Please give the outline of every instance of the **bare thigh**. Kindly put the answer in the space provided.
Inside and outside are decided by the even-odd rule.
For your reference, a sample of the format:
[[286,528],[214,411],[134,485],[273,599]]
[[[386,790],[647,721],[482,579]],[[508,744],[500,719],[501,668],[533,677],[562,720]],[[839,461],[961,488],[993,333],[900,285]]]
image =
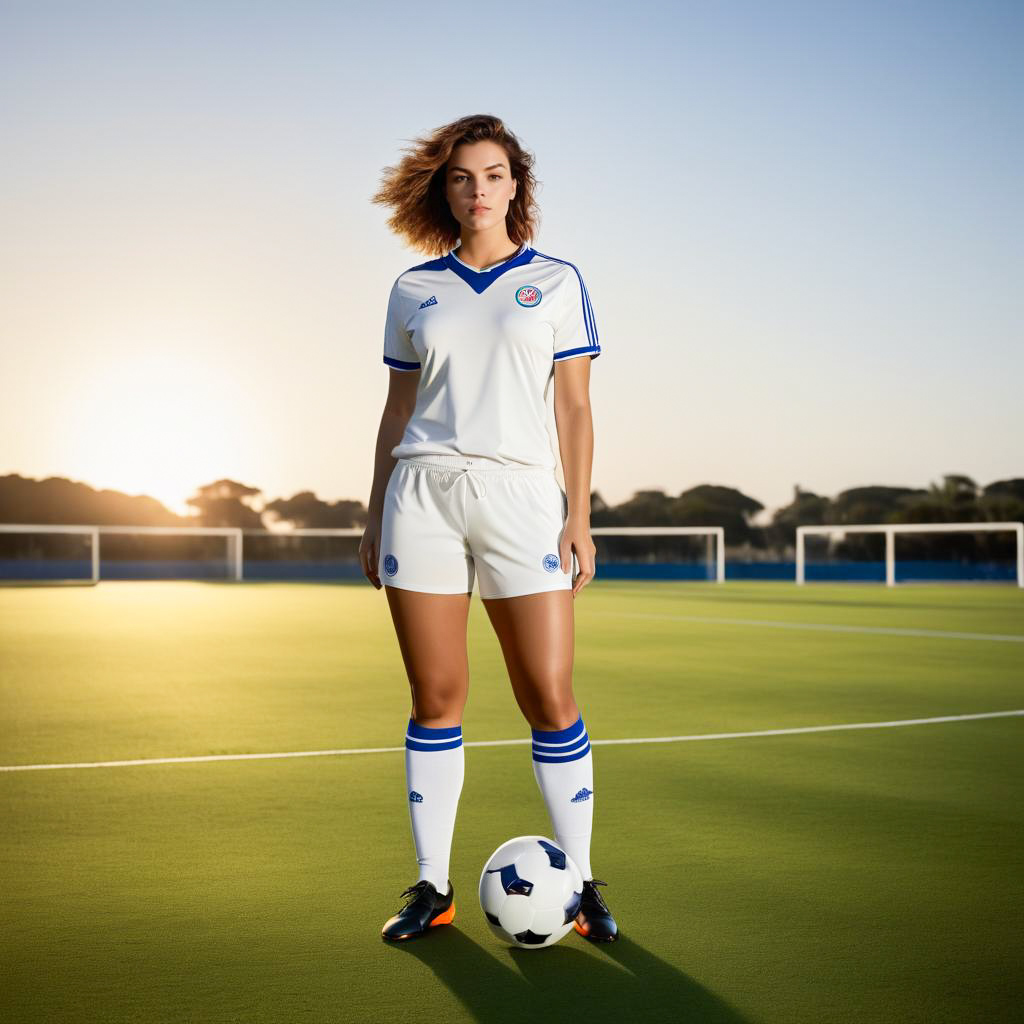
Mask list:
[[468,693],[469,673],[467,645],[467,626],[471,598],[469,594],[437,594],[425,593],[384,585],[412,694],[411,717],[419,724],[437,728],[461,724]]
[[561,590],[500,599],[484,599],[483,603],[499,640],[515,697],[524,716],[532,728],[550,730],[563,729],[574,723],[580,715],[572,690],[574,651],[573,599],[571,591]]

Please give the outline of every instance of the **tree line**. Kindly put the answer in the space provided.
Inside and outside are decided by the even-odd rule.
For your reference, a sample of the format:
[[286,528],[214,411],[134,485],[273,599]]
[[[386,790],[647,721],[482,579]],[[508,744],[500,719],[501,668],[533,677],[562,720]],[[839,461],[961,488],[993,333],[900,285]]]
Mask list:
[[[596,490],[591,495],[591,526],[723,526],[728,547],[752,557],[791,556],[798,525],[1024,521],[1024,477],[998,480],[983,486],[963,474],[948,474],[926,488],[873,485],[850,488],[828,497],[795,486],[792,501],[774,511],[768,524],[755,524],[753,520],[766,506],[736,488],[705,483],[673,495],[661,490],[642,490],[618,505],[607,504]],[[34,479],[11,473],[0,478],[0,523],[162,526],[214,526],[259,529],[364,527],[368,516],[365,504],[355,499],[324,500],[310,490],[261,502],[262,490],[226,478],[198,488],[186,503],[196,511],[191,516],[179,516],[148,495],[133,496],[60,477]],[[900,544],[907,557],[1011,557],[1014,543],[1011,535],[955,534],[900,537]],[[881,536],[853,535],[832,551],[835,557],[867,558],[880,557]]]

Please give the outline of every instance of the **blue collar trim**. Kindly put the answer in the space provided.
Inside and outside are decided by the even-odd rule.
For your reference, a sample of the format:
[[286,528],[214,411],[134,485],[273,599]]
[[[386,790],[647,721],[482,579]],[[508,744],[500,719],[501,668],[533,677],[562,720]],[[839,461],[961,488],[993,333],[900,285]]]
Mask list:
[[485,271],[478,271],[470,268],[453,255],[454,249],[443,257],[441,262],[466,282],[477,294],[481,293],[503,274],[515,267],[529,263],[536,252],[529,246],[524,246],[518,254],[495,267]]

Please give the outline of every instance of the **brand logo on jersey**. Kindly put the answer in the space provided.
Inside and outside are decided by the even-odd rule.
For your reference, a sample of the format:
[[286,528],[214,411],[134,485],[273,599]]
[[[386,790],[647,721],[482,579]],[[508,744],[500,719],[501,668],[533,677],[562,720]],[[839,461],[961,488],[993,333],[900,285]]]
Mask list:
[[414,790],[409,793],[409,800],[412,802],[423,802],[423,796]]
[[392,554],[386,554],[383,565],[386,575],[393,576],[397,573],[398,567],[398,562],[396,557]]
[[582,802],[588,799],[594,792],[585,787],[584,787],[579,790],[575,796],[571,798],[571,802]]
[[439,304],[435,296],[432,295],[431,297],[420,304],[419,308],[421,309],[431,305]]
[[517,303],[525,307],[530,307],[535,306],[540,302],[542,295],[540,289],[535,286],[526,285],[519,288],[515,294],[515,298]]
[[560,560],[557,554],[549,553],[543,557],[542,563],[545,569],[549,572],[554,572],[558,570],[560,566]]

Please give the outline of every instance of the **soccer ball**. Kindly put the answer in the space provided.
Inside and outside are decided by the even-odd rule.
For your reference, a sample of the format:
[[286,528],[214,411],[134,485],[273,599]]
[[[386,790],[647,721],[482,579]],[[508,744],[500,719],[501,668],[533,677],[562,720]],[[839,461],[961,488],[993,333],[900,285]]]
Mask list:
[[564,850],[550,839],[538,836],[523,836],[506,841],[492,855],[484,866],[479,883],[479,899],[489,926],[496,936],[513,945],[533,949],[549,946],[557,942],[571,930],[581,902],[583,881],[580,869]]

